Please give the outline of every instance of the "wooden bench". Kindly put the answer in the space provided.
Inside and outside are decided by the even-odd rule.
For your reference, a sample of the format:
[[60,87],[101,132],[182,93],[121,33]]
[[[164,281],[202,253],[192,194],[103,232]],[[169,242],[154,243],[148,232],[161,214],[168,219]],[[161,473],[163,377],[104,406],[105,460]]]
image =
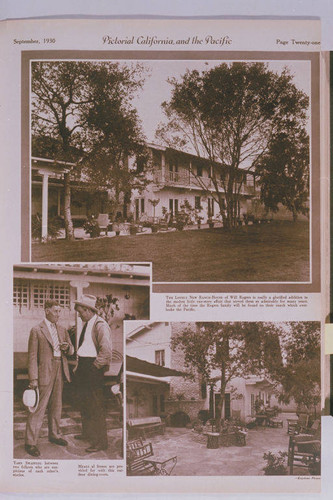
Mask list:
[[145,417],[141,418],[136,418],[127,420],[127,425],[128,435],[129,439],[135,439],[133,438],[143,437],[144,439],[148,436],[159,434],[165,434],[165,423],[162,422],[160,417]]

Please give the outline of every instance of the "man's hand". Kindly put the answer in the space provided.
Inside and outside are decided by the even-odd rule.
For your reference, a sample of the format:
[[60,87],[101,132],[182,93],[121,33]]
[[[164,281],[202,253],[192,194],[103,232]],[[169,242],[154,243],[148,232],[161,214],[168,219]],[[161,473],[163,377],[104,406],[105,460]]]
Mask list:
[[69,348],[69,343],[67,342],[62,342],[60,345],[60,350],[64,352],[67,352]]
[[38,387],[38,381],[37,379],[35,380],[31,380],[29,383],[29,387],[32,389],[34,389]]

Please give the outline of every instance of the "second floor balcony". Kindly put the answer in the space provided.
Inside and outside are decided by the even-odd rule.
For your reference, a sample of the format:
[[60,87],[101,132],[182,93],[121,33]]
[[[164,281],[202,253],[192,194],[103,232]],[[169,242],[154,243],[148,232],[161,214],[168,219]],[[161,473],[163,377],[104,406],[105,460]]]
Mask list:
[[[195,189],[201,189],[213,191],[215,190],[214,184],[210,177],[206,176],[197,176],[190,172],[185,170],[177,172],[166,170],[164,172],[161,170],[154,170],[153,177],[153,182],[162,186],[174,186]],[[239,190],[239,195],[254,196],[259,189],[254,184],[248,185],[243,183]],[[222,181],[218,181],[219,190],[223,191],[223,185]]]

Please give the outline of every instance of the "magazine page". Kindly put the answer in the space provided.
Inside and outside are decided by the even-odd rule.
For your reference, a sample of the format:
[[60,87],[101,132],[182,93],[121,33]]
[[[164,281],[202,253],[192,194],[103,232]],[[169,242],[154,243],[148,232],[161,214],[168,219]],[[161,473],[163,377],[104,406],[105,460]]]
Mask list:
[[327,115],[328,60],[320,51],[320,24],[319,20],[175,19],[45,20],[4,21],[1,25],[4,75],[1,92],[4,177],[4,229],[6,238],[3,262],[3,315],[8,336],[3,348],[2,407],[2,490],[10,492],[104,492],[239,493],[243,492],[318,493],[321,487],[322,453],[321,413],[328,390],[322,345],[328,305],[328,139],[320,120]]

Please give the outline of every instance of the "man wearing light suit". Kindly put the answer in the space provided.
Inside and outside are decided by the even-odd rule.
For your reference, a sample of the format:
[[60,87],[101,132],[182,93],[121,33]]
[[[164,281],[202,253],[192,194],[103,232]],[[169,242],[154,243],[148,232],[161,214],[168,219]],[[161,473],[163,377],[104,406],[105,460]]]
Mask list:
[[58,324],[61,311],[60,304],[55,300],[47,300],[44,305],[45,313],[45,319],[30,331],[28,349],[28,369],[30,388],[39,388],[39,403],[36,411],[29,414],[26,429],[25,446],[26,452],[35,457],[40,457],[40,452],[37,443],[46,410],[48,407],[48,423],[49,441],[54,444],[65,446],[69,443],[61,438],[60,425],[62,406],[62,394],[64,377],[69,383],[70,377],[67,357],[75,353],[67,331]]

